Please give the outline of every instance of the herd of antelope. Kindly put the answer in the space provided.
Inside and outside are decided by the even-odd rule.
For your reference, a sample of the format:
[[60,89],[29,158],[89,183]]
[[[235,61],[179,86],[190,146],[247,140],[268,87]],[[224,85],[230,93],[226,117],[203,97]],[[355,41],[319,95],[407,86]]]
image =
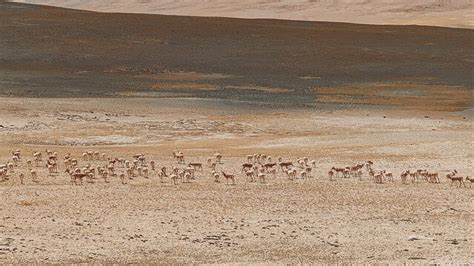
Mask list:
[[[203,163],[199,162],[186,162],[184,153],[180,151],[173,152],[173,157],[176,162],[174,166],[168,167],[164,166],[160,167],[152,160],[148,161],[144,154],[133,155],[131,159],[118,158],[96,151],[88,151],[83,153],[80,159],[74,158],[69,154],[64,155],[62,160],[65,173],[69,175],[72,184],[81,185],[85,182],[94,183],[101,178],[105,183],[109,183],[111,178],[118,177],[122,184],[127,184],[129,180],[140,177],[149,179],[152,175],[158,177],[161,183],[166,178],[170,179],[175,186],[180,183],[188,183],[197,178],[196,172],[204,172]],[[306,157],[300,158],[295,161],[286,161],[279,157],[274,162],[271,156],[260,154],[246,155],[246,160],[241,166],[241,173],[247,182],[267,183],[268,177],[277,178],[277,172],[283,173],[289,180],[313,178],[313,174],[316,167],[316,161]],[[5,182],[17,176],[20,184],[24,184],[25,174],[22,168],[26,167],[27,171],[31,177],[32,182],[39,183],[39,170],[43,167],[47,169],[46,174],[51,177],[59,175],[59,156],[57,152],[46,150],[44,157],[42,152],[34,152],[31,159],[24,159],[19,149],[12,152],[10,161],[5,164],[0,164],[0,182]],[[329,180],[334,182],[336,178],[357,178],[361,181],[365,172],[375,183],[394,182],[394,177],[392,172],[386,170],[374,169],[372,160],[346,167],[332,167],[328,173]],[[236,174],[226,169],[222,154],[218,153],[207,159],[207,166],[210,171],[210,176],[216,183],[220,183],[222,178],[226,180],[226,184],[236,184]],[[440,183],[439,174],[425,169],[403,171],[400,175],[401,182],[405,184],[409,182],[413,183],[424,181],[431,183]],[[457,182],[458,187],[466,186],[465,181],[472,185],[474,178],[458,176],[458,171],[454,170],[445,175],[451,182],[451,186]]]

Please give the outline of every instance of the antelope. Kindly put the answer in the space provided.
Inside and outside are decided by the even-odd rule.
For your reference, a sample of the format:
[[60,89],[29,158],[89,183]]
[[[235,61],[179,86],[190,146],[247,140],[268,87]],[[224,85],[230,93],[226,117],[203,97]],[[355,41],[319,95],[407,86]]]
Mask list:
[[401,178],[403,184],[406,184],[407,178],[409,174],[409,173],[408,169],[407,171],[405,171],[400,174],[400,178]]
[[174,185],[178,185],[178,176],[179,175],[173,174],[169,177],[172,179]]
[[202,163],[199,163],[195,162],[193,163],[189,163],[188,166],[191,167],[192,167],[196,170],[198,170],[202,171],[203,170]]
[[184,183],[190,183],[191,178],[191,174],[188,172],[183,172],[183,177],[185,181],[185,182],[183,180],[183,184]]
[[250,170],[246,170],[248,171],[245,171],[246,177],[246,181],[249,182],[254,182],[254,171]]
[[162,175],[163,177],[167,177],[168,176],[166,172],[166,167],[162,167],[161,170]]
[[269,169],[274,168],[272,167],[276,166],[276,163],[267,163],[263,165],[263,166],[268,173]]
[[8,162],[7,165],[7,169],[9,172],[14,173],[14,164],[10,162]]
[[280,170],[281,168],[283,172],[285,168],[286,169],[287,169],[291,166],[293,166],[293,163],[291,162],[280,162],[279,164]]
[[19,161],[20,159],[21,161],[21,153],[19,149],[15,150],[17,151],[12,152],[12,155],[17,157]]
[[331,170],[328,172],[328,176],[330,181],[334,181],[333,176],[334,178],[334,172],[335,171]]
[[[463,177],[459,176],[455,176],[457,172],[455,169],[453,172],[446,175],[446,178],[451,180],[451,185],[449,186],[452,186],[454,182],[459,182],[459,187],[461,187],[461,185],[464,185],[465,188],[466,186],[463,180]],[[473,181],[468,180],[471,182]]]
[[6,175],[7,171],[6,168],[1,168],[0,166],[0,177],[2,182],[6,180],[7,180]]
[[371,168],[373,164],[373,162],[372,161],[368,161],[364,164],[365,166],[367,171],[369,171]]
[[305,171],[301,171],[300,173],[301,179],[303,179],[307,178],[307,172]]
[[222,164],[221,159],[222,161],[222,155],[220,153],[216,153],[215,155],[216,159],[216,161],[218,164]]
[[137,166],[138,176],[142,176],[142,168],[140,165],[138,168]]
[[384,170],[383,173],[383,174],[387,180],[387,181],[391,181],[391,182],[395,181],[393,179],[393,174],[390,172]]
[[144,167],[142,170],[143,176],[145,178],[149,178],[149,172],[148,168]]
[[215,171],[216,169],[217,164],[218,163],[214,162],[212,163],[210,169],[211,167],[212,171]]
[[184,164],[185,160],[184,159],[184,154],[181,152],[173,152],[173,155],[175,159],[177,159],[178,164]]
[[408,170],[408,174],[409,174],[413,184],[414,183],[416,182],[416,178],[417,174],[416,172],[409,172]]
[[265,174],[264,173],[260,173],[259,175],[258,173],[258,176],[260,183],[266,183],[265,178]]
[[214,173],[213,176],[215,180],[215,182],[220,183],[219,178],[220,177],[218,173]]
[[350,176],[350,168],[348,167],[344,169],[343,172],[343,178],[349,178]]
[[126,180],[125,175],[124,173],[120,173],[119,176],[120,180],[121,178],[121,183],[123,184],[127,184]]
[[158,174],[158,176],[160,180],[161,183],[165,182],[163,180],[164,175],[163,172],[160,171]]
[[232,185],[235,185],[235,176],[232,174],[227,174],[223,171],[221,171],[222,174],[226,180],[227,184],[229,184],[229,180],[233,181],[232,182]]
[[252,169],[253,165],[254,164],[249,163],[245,163],[243,164],[242,165],[242,172],[246,172],[247,170]]
[[339,178],[339,174],[340,172],[343,176],[344,174],[344,170],[345,170],[344,168],[340,168],[332,167],[331,170],[333,170],[335,173],[337,178],[338,176]]
[[252,163],[253,155],[248,155],[246,156],[247,160],[248,163]]
[[14,166],[18,166],[19,158],[19,156],[18,158],[15,154],[13,157],[12,155],[12,159]]
[[311,175],[312,171],[312,168],[310,167],[306,167],[305,172],[306,170],[307,177],[311,178],[314,176]]
[[278,171],[274,168],[273,168],[269,170],[269,173],[273,175],[273,178],[276,178],[276,171]]
[[190,174],[190,179],[195,179],[195,170],[196,172],[195,168],[191,167],[187,167],[184,171]]
[[37,172],[35,170],[31,170],[30,173],[32,177],[32,181],[34,182],[38,182],[37,176]]
[[383,182],[383,175],[382,173],[378,173],[374,175],[375,183],[382,184]]
[[22,173],[20,173],[19,176],[20,183],[23,185],[24,184],[23,179],[24,181],[24,174]]
[[474,183],[474,178],[472,177],[467,176],[465,179],[467,180],[465,181],[469,181],[470,188],[471,186],[472,188],[472,183]]
[[440,183],[439,177],[438,173],[426,173],[428,181],[428,182],[433,183]]
[[288,176],[288,177],[290,180],[294,180],[296,177],[296,173],[297,173],[296,169],[287,169],[286,172]]
[[362,171],[360,168],[358,171],[357,169],[356,176],[359,177],[359,181],[362,181]]
[[[108,172],[106,171],[102,171],[101,174],[102,178],[103,178],[105,183],[109,183],[108,178]],[[120,179],[122,180],[122,184],[124,182],[121,176]],[[123,179],[125,175],[122,173],[123,177]]]

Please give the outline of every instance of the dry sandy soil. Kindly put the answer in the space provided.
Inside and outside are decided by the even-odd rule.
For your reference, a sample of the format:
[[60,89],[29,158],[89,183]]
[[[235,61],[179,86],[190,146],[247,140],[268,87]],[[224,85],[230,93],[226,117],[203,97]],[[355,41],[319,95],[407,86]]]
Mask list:
[[398,24],[403,25],[410,24],[457,27],[473,28],[474,22],[472,11],[474,7],[472,0],[344,0],[254,0],[212,0],[208,1],[182,0],[178,1],[174,0],[91,0],[87,1],[81,0],[18,0],[15,2],[42,4],[104,12],[141,13],[175,15],[250,18],[268,18],[313,21],[324,21],[375,24]]
[[[455,168],[463,176],[473,176],[473,30],[435,27],[358,25],[341,23],[101,13],[5,2],[0,0],[0,165],[11,159],[11,151],[21,149],[24,159],[8,180],[0,183],[0,263],[160,262],[165,263],[395,263],[474,263],[473,201],[474,188],[452,188],[444,175]],[[80,186],[71,185],[61,162],[59,175],[48,177],[45,167],[38,168],[39,183],[33,183],[24,165],[34,151],[56,150],[62,159],[68,152],[78,159],[84,151],[92,150],[127,159],[141,152],[161,166],[175,166],[171,151],[183,150],[187,160],[203,162],[218,151],[224,155],[224,163],[218,167],[237,174],[237,185],[215,184],[207,167],[189,184],[161,183],[153,171],[149,179],[135,178],[124,185],[115,177],[107,184],[100,180]],[[272,17],[277,9],[290,17],[331,11],[339,14],[342,21],[389,23],[394,19],[427,19],[436,15],[435,23],[470,27],[464,16],[473,1],[342,1],[307,1],[298,10],[287,1],[260,1],[244,15]],[[280,172],[264,184],[246,182],[239,168],[246,154],[262,153],[291,160],[306,156],[318,162],[312,178],[290,181]],[[377,185],[364,173],[362,182],[352,178],[329,181],[326,174],[332,166],[348,166],[372,159],[375,169],[393,171],[396,181]],[[212,15],[242,15],[209,1],[194,10],[189,1],[162,1],[164,13]],[[403,170],[421,169],[440,172],[441,184],[419,183],[402,185],[399,175]],[[240,9],[248,1],[225,1]],[[98,1],[80,1],[92,9],[96,9]],[[158,2],[140,0],[146,10]],[[17,176],[26,173],[25,184],[21,185]],[[373,15],[362,16],[369,6]],[[104,161],[93,161],[92,165],[103,165]],[[369,21],[351,20],[355,17]]]
[[[418,263],[474,263],[473,204],[474,188],[454,188],[443,176],[448,170],[457,169],[460,175],[472,175],[473,144],[472,117],[465,111],[426,111],[375,107],[334,111],[310,109],[283,110],[259,107],[250,103],[239,103],[241,108],[221,108],[231,103],[216,100],[196,99],[103,98],[73,99],[0,98],[0,162],[10,160],[10,150],[21,149],[24,159],[8,181],[0,183],[0,263],[53,262],[63,263],[86,262],[237,263],[355,263],[395,262]],[[49,178],[44,167],[38,168],[40,183],[34,184],[26,172],[25,159],[30,158],[33,151],[46,149],[57,151],[61,157],[68,153],[79,159],[83,151],[96,150],[118,157],[130,158],[133,154],[142,153],[162,166],[177,165],[170,154],[175,148],[184,151],[187,160],[205,162],[206,158],[219,151],[225,156],[221,168],[237,174],[237,185],[213,182],[208,167],[190,184],[173,185],[168,178],[161,184],[155,172],[149,179],[137,178],[124,185],[115,177],[106,185],[102,180],[74,187],[64,173]],[[238,168],[246,154],[262,153],[294,160],[302,155],[318,161],[312,178],[290,181],[280,172],[264,184],[246,182]],[[362,181],[350,178],[329,182],[326,173],[330,167],[351,165],[372,159],[375,168],[391,170],[397,178],[394,183],[374,184],[365,173]],[[398,177],[401,170],[424,168],[441,173],[441,184],[418,183],[403,185]],[[26,173],[25,185],[20,185],[17,174]],[[94,166],[105,162],[93,161]],[[60,173],[65,169],[60,163]]]

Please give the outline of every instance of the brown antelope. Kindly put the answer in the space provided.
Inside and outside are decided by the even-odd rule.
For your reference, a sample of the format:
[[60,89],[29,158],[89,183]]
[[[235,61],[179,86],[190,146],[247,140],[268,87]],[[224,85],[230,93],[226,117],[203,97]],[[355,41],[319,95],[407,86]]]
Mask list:
[[178,185],[178,175],[174,174],[170,175],[170,177],[172,180],[174,185]]
[[276,178],[276,174],[277,170],[276,168],[271,168],[268,173],[271,174],[272,174],[273,178]]
[[446,175],[446,178],[451,180],[451,185],[452,187],[453,183],[458,182],[459,184],[458,188],[459,187],[460,188],[462,184],[465,188],[466,186],[463,180],[464,178],[460,176],[456,176],[457,171],[453,171],[453,172]]
[[294,180],[296,178],[297,170],[295,169],[287,169],[286,172],[287,175],[290,180]]
[[219,178],[220,178],[219,174],[214,172],[213,175],[213,176],[215,180],[215,182],[220,183]]
[[2,181],[2,182],[8,179],[6,177],[7,172],[6,168],[1,168],[0,166],[0,181]]
[[87,175],[86,173],[82,173],[80,169],[76,169],[73,173],[71,170],[67,169],[66,170],[65,172],[69,174],[71,176],[71,180],[75,186],[76,184],[77,186],[77,180],[81,181],[80,182],[80,185],[83,185],[83,178],[86,177],[87,177]]
[[242,165],[242,172],[245,172],[251,169],[252,169],[253,165],[254,164],[249,163],[245,163],[243,164]]
[[149,178],[149,172],[148,168],[144,167],[143,166],[142,173],[144,178]]
[[401,180],[403,184],[406,184],[407,178],[409,174],[409,173],[408,169],[407,171],[402,172],[400,175]]
[[333,176],[334,178],[334,172],[335,171],[331,170],[328,172],[328,176],[330,181],[334,181]]
[[382,184],[383,182],[383,174],[381,173],[376,173],[378,174],[374,174],[375,183]]
[[248,163],[252,163],[253,155],[248,155],[246,156],[247,160]]
[[263,165],[263,166],[266,171],[267,172],[275,166],[276,166],[276,163],[267,163]]
[[235,176],[232,174],[224,173],[226,172],[222,171],[221,172],[224,178],[226,178],[226,183],[229,184],[229,180],[233,181],[232,182],[232,185],[235,185]]
[[305,171],[301,171],[300,173],[301,179],[303,179],[307,178],[307,172]]
[[179,152],[173,152],[173,156],[176,160],[177,159],[178,164],[184,164],[185,162],[184,158],[184,154],[182,152],[178,151]]
[[216,169],[217,164],[218,163],[214,162],[212,163],[210,169],[211,167],[212,171],[215,171]]
[[472,183],[474,183],[474,177],[470,177],[468,176],[465,178],[467,182],[468,180],[469,182],[470,187],[472,187]]
[[288,170],[289,167],[294,165],[293,164],[292,162],[281,162],[280,161],[279,166],[282,171]]
[[22,184],[24,184],[23,180],[24,182],[24,175],[25,174],[21,173],[19,175],[20,184],[24,185]]
[[332,167],[331,170],[333,170],[335,173],[336,177],[339,177],[339,173],[341,173],[343,177],[344,173],[345,168],[344,170],[344,168],[340,168]]
[[32,181],[34,182],[38,182],[37,173],[35,170],[31,170],[30,173],[32,177]]
[[433,183],[440,183],[439,177],[438,173],[426,173],[426,177],[427,175],[428,182]]
[[202,171],[203,170],[202,163],[193,162],[188,164],[189,167],[193,167],[194,169],[198,171]]
[[250,170],[246,170],[248,171],[245,171],[246,177],[246,181],[248,182],[252,182],[256,181],[254,179],[254,171]]
[[393,176],[394,175],[390,172],[384,170],[383,173],[384,176],[387,181],[391,181],[392,182],[394,181]]
[[125,179],[125,174],[124,173],[120,173],[119,176],[120,179],[122,184],[127,184],[126,177]]
[[221,162],[222,158],[222,155],[220,153],[216,153],[215,155],[216,159],[216,161],[218,164],[222,164],[222,160]]

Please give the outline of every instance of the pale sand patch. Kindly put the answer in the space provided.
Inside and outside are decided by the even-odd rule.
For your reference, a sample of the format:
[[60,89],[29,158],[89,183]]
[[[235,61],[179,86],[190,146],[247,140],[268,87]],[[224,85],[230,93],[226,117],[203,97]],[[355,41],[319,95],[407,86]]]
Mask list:
[[180,81],[189,81],[208,80],[212,80],[223,79],[232,77],[231,75],[227,75],[216,73],[207,73],[187,72],[164,72],[166,73],[150,74],[139,75],[136,77],[142,78],[146,78],[156,80]]
[[137,143],[139,139],[138,137],[133,137],[118,135],[110,135],[106,136],[90,136],[81,138],[77,137],[67,137],[63,138],[63,143],[67,145],[103,145],[126,144],[130,144]]
[[203,83],[182,82],[178,83],[157,83],[152,86],[153,89],[164,90],[187,90],[206,91],[215,91],[219,88],[216,85],[204,83]]
[[240,86],[232,85],[227,85],[229,86],[225,86],[224,89],[235,90],[249,90],[266,92],[273,93],[286,93],[290,92],[290,89],[284,88],[272,87],[253,85],[244,85]]

